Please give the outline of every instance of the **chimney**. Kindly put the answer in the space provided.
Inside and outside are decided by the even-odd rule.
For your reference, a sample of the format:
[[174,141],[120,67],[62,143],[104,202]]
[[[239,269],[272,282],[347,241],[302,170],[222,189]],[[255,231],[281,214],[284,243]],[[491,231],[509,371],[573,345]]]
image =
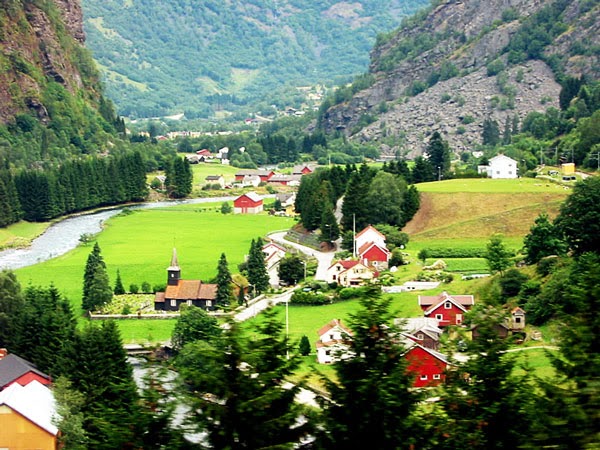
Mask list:
[[5,348],[0,348],[0,360],[4,358],[8,353],[7,349]]

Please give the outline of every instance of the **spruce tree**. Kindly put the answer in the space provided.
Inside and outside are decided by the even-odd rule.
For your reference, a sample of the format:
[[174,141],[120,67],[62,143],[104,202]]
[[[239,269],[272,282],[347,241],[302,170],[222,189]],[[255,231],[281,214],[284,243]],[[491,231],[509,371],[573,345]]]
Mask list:
[[249,254],[247,267],[248,275],[248,282],[255,287],[254,288],[257,293],[264,293],[269,287],[269,277],[265,262],[265,254],[262,249],[263,245],[263,242],[261,238],[257,238],[256,240],[252,240]]
[[117,272],[115,284],[114,289],[113,291],[115,295],[121,295],[125,294],[125,289],[122,282],[119,269]]
[[322,407],[323,423],[317,438],[317,447],[326,449],[353,448],[393,449],[400,448],[423,448],[419,441],[424,423],[414,414],[422,393],[413,389],[413,377],[406,372],[407,362],[402,356],[406,350],[397,338],[399,332],[391,325],[390,300],[381,298],[381,287],[373,285],[366,288],[364,296],[360,301],[360,309],[351,317],[352,343],[348,357],[342,358],[333,365],[336,377],[323,379],[329,396],[317,398]]
[[112,450],[120,448],[139,448],[138,437],[141,433],[139,420],[140,416],[139,399],[131,365],[127,361],[127,355],[124,349],[116,323],[112,321],[107,321],[98,326],[91,323],[78,333],[69,350],[68,366],[66,372],[74,388],[87,398],[82,411],[84,418],[84,429],[89,439],[89,448],[104,450]]
[[112,298],[112,290],[110,287],[105,264],[101,254],[101,250],[98,243],[96,242],[91,253],[88,256],[84,273],[82,305],[82,309],[86,311],[93,311],[99,306],[109,302]]
[[231,274],[229,270],[225,253],[222,253],[218,263],[216,280],[217,286],[216,301],[217,305],[222,307],[227,306],[230,304],[233,298],[233,290]]
[[253,339],[248,341],[237,323],[231,322],[224,332],[223,337],[212,344],[200,340],[185,347],[176,360],[179,372],[187,390],[191,408],[190,419],[198,426],[198,430],[205,431],[211,448],[238,450],[244,449],[293,448],[310,430],[304,409],[294,399],[303,383],[287,386],[285,381],[293,374],[298,365],[298,358],[294,355],[288,358],[289,345],[282,331],[283,324],[277,319],[273,310],[266,310],[264,320],[254,328]]
[[17,323],[18,314],[22,311],[23,299],[20,285],[14,272],[4,270],[0,272],[0,348],[6,348],[11,349],[14,340]]
[[428,161],[431,165],[435,173],[444,176],[450,172],[450,149],[447,141],[443,139],[439,132],[435,131],[431,137],[425,152],[428,157]]
[[320,226],[320,241],[325,242],[331,243],[337,240],[340,236],[340,232],[336,217],[332,206],[329,202],[325,202],[322,213],[321,217]]

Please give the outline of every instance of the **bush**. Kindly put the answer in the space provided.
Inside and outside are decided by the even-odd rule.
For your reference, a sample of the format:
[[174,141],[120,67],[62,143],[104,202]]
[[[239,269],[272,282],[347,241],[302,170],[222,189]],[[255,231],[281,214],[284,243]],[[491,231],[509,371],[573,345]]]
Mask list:
[[487,76],[493,76],[499,74],[503,69],[504,71],[504,63],[499,59],[497,59],[487,64],[486,68],[487,70]]
[[338,295],[338,299],[341,300],[346,300],[354,298],[360,298],[365,290],[364,288],[344,288],[339,291]]
[[152,289],[151,284],[145,281],[141,285],[141,292],[144,293],[152,293]]
[[136,284],[131,284],[129,288],[129,292],[133,294],[135,294],[139,293],[139,286]]
[[291,304],[300,305],[319,306],[317,305],[331,304],[331,299],[323,294],[318,294],[311,292],[296,291],[292,296],[290,302]]

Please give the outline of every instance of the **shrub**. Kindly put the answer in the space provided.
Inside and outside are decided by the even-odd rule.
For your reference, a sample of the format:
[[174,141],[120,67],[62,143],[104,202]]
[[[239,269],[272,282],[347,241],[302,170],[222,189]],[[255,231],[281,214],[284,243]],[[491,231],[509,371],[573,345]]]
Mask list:
[[315,306],[327,304],[331,304],[331,299],[323,294],[318,294],[311,292],[296,291],[292,296],[290,302],[292,303],[290,304]]
[[129,288],[129,292],[133,294],[135,294],[139,293],[139,286],[136,284],[131,284]]
[[141,292],[144,293],[152,293],[152,288],[149,282],[144,281],[141,285]]

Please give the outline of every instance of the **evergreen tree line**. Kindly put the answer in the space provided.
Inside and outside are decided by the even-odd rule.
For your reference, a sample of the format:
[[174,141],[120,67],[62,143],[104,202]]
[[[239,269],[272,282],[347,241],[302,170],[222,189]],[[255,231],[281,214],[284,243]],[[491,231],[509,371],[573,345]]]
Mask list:
[[404,161],[386,163],[381,170],[371,168],[364,164],[358,168],[354,165],[346,165],[345,170],[338,166],[311,174],[302,178],[296,199],[295,208],[300,215],[303,226],[310,231],[320,229],[322,240],[331,242],[337,239],[341,234],[334,212],[339,201],[344,196],[341,208],[342,216],[340,224],[344,232],[349,232],[354,229],[359,230],[370,224],[390,225],[401,229],[411,219],[418,210],[420,202],[417,189],[407,184],[407,177],[412,178],[411,172]]
[[111,205],[132,201],[142,201],[147,194],[145,165],[139,152],[135,152],[114,157],[89,159],[85,161],[73,161],[64,163],[58,168],[46,170],[22,170],[13,177],[8,170],[0,171],[0,210],[3,226],[16,222],[22,218],[28,221],[45,221],[66,214],[100,206]]
[[174,198],[186,198],[192,191],[193,174],[188,160],[184,157],[175,157],[165,163],[165,184],[169,197]]

